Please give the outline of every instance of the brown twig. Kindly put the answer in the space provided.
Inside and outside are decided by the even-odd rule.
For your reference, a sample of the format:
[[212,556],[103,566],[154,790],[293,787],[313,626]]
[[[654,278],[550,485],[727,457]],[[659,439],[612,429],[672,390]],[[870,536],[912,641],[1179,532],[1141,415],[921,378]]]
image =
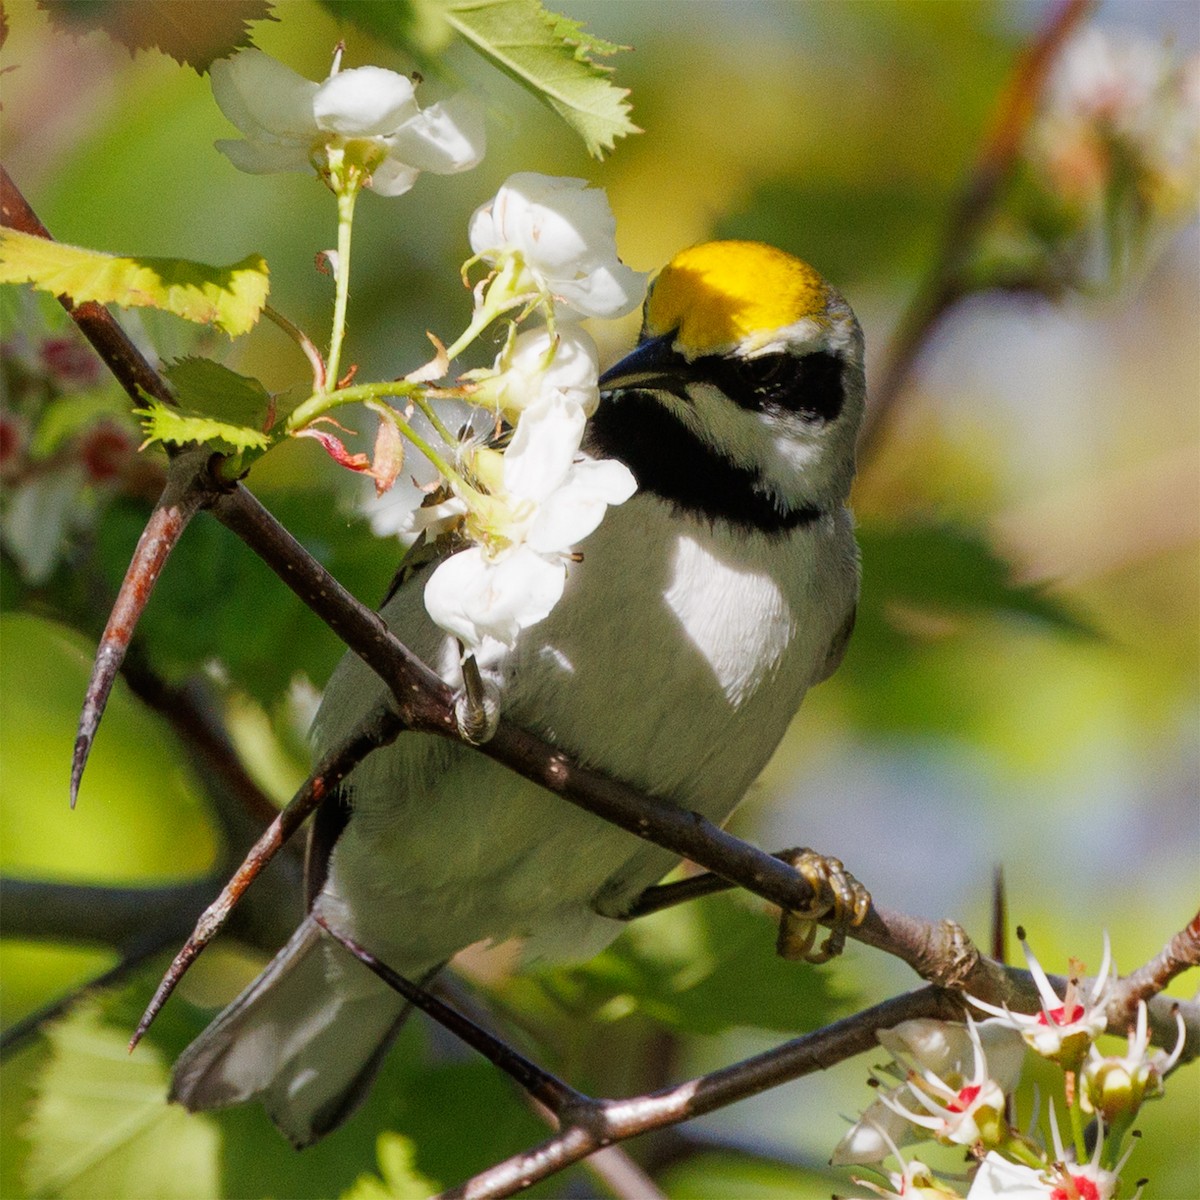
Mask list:
[[903,390],[921,352],[948,311],[972,290],[962,271],[1004,185],[1015,164],[1050,69],[1062,48],[1097,0],[1061,0],[1033,42],[1021,53],[1009,83],[1000,97],[978,158],[949,216],[938,257],[899,322],[880,371],[871,388],[871,400],[858,441],[859,465],[865,465],[877,454]]
[[187,941],[175,957],[155,992],[131,1039],[130,1051],[136,1046],[190,965],[221,928],[251,883],[306,819],[369,751],[392,741],[402,726],[394,712],[385,707],[376,710],[354,735],[329,755],[308,779],[289,804],[279,813],[250,850],[242,864],[212,903],[202,913]]
[[539,1145],[494,1166],[462,1184],[443,1192],[438,1200],[492,1200],[514,1194],[580,1161],[600,1148],[655,1130],[675,1125],[830,1066],[876,1046],[877,1031],[917,1017],[953,1019],[962,1013],[955,999],[938,988],[926,988],[883,1003],[749,1059],[692,1080],[645,1095],[625,1099],[592,1101],[583,1111],[584,1121],[566,1125],[558,1134]]
[[139,539],[96,651],[75,739],[70,780],[70,806],[75,807],[79,786],[103,712],[137,625],[165,563],[193,517],[206,502],[211,490],[203,481],[206,470],[197,468],[197,456],[205,465],[211,455],[205,448],[196,454],[179,455],[171,462],[167,485]]
[[316,923],[412,1006],[424,1012],[511,1077],[534,1099],[560,1117],[593,1104],[591,1100],[537,1065],[510,1046],[461,1013],[447,1005],[421,987],[402,977],[359,944],[327,923],[321,916],[315,916]]

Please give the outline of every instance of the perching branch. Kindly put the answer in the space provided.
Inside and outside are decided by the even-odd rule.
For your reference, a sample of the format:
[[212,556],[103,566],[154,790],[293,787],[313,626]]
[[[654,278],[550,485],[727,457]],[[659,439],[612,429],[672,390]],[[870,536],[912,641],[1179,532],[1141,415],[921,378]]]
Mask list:
[[[494,737],[478,750],[581,808],[694,862],[788,911],[806,910],[814,900],[814,889],[788,865],[722,830],[703,817],[577,766],[566,753],[502,719]],[[402,726],[461,741],[450,688],[397,640],[379,616],[350,594],[238,483],[230,487],[210,477],[205,498],[215,516],[242,540],[390,686]],[[855,939],[901,958],[923,978],[940,986],[964,988],[981,995],[990,994],[998,967],[979,955],[960,928],[947,921],[937,925],[873,906],[863,922],[849,932]],[[214,907],[214,918],[222,918],[260,867],[300,821],[270,829],[259,845],[263,852]],[[110,317],[94,344],[105,360],[128,361],[123,331]],[[205,467],[196,467],[193,487],[204,488]],[[45,230],[25,205],[25,219],[45,236]],[[17,191],[5,176],[6,196]]]
[[[514,1194],[619,1141],[678,1124],[876,1048],[879,1031],[919,1017],[961,1021],[969,1006],[963,997],[943,988],[928,987],[883,1003],[753,1057],[679,1085],[622,1100],[598,1099],[579,1093],[458,1012],[392,970],[357,943],[320,919],[321,927],[395,991],[489,1059],[560,1120],[560,1131],[543,1143],[494,1166],[442,1194],[439,1200],[494,1200]],[[1177,1032],[1174,1012],[1183,1013],[1186,1059],[1200,1053],[1200,1004],[1179,1005],[1162,996],[1150,1000],[1151,1021],[1160,1044],[1173,1045]],[[1021,1012],[1038,1012],[1040,1003],[1036,983],[1028,972],[1011,968],[995,972],[996,990],[977,998]],[[1161,972],[1160,957],[1120,983],[1109,1006],[1110,1032],[1122,1032],[1121,1018],[1132,981]],[[1194,929],[1200,918],[1170,943],[1191,939],[1188,965],[1200,965],[1200,947],[1195,944]],[[1051,976],[1055,988],[1065,993],[1067,980]],[[1174,964],[1183,961],[1168,948]]]

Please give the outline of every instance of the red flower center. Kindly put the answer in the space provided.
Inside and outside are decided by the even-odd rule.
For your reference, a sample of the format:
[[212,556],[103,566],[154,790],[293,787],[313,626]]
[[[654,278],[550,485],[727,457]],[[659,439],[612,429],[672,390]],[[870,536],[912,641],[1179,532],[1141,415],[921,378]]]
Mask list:
[[949,1103],[947,1107],[949,1112],[963,1112],[967,1110],[977,1097],[981,1089],[979,1086],[971,1085],[960,1090],[957,1097]]
[[1064,1185],[1057,1186],[1050,1192],[1050,1200],[1100,1200],[1100,1193],[1097,1183],[1092,1179],[1083,1175],[1077,1176],[1068,1176],[1070,1183],[1070,1190]]
[[1080,1019],[1084,1013],[1084,1006],[1076,1004],[1069,1008],[1065,1006],[1041,1012],[1037,1019],[1042,1025],[1049,1025],[1052,1021],[1055,1026],[1061,1027],[1069,1025]]

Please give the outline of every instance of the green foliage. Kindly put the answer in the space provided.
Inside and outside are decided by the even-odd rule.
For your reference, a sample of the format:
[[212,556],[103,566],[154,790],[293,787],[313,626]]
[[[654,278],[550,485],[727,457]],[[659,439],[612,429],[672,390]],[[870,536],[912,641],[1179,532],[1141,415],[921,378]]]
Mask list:
[[121,257],[64,244],[6,228],[0,231],[0,283],[26,283],[54,295],[68,295],[78,304],[90,301],[127,307],[156,307],[198,324],[213,324],[233,337],[247,332],[256,324],[269,290],[267,263],[256,253],[228,267],[214,267],[182,259]]
[[616,139],[637,131],[629,119],[628,90],[615,87],[608,77],[609,69],[594,62],[589,55],[615,53],[617,46],[584,35],[579,24],[545,11],[536,0],[448,0],[444,15],[450,26],[482,56],[528,90],[565,120],[583,139],[589,153],[598,159],[614,146]]
[[222,449],[234,453],[255,449],[264,450],[270,445],[270,438],[259,430],[250,427],[233,425],[196,414],[184,414],[148,396],[146,396],[146,407],[134,410],[142,418],[147,443],[159,442],[176,445],[195,443],[211,443],[214,449]]
[[202,74],[214,60],[251,44],[249,23],[270,18],[271,0],[223,0],[219,3],[193,3],[184,5],[175,0],[38,0],[38,6],[46,10],[55,24],[66,32],[80,34],[100,30],[132,52],[155,48]]
[[438,1186],[419,1174],[415,1167],[415,1148],[410,1140],[393,1132],[385,1131],[378,1136],[377,1151],[381,1178],[368,1174],[361,1175],[353,1186],[343,1193],[342,1200],[424,1200],[438,1190]]
[[[736,1028],[751,1027],[793,1034],[817,1028],[848,1009],[854,999],[839,988],[828,973],[782,959],[774,953],[776,926],[761,904],[755,907],[728,896],[716,896],[639,919],[612,946],[586,963],[544,970],[536,975],[538,985],[577,1021],[611,1022],[638,1012],[665,1026],[693,1034],[714,1035]],[[525,985],[517,979],[509,986],[521,992]]]
[[183,1110],[163,1103],[169,1064],[155,1046],[143,1044],[132,1057],[127,1052],[128,1034],[108,1023],[97,1003],[81,1003],[49,1030],[50,1057],[40,1077],[28,1132],[32,1148],[26,1166],[26,1184],[32,1194],[81,1199],[99,1196],[154,1196],[169,1200],[206,1200],[216,1194],[218,1133],[211,1120],[190,1118]]
[[190,356],[169,365],[164,372],[177,398],[178,405],[172,408],[147,395],[145,407],[134,411],[142,418],[147,441],[183,445],[189,443],[213,443],[215,448],[236,452],[267,449],[271,443],[267,430],[274,420],[272,398],[257,379],[241,375],[211,360]]

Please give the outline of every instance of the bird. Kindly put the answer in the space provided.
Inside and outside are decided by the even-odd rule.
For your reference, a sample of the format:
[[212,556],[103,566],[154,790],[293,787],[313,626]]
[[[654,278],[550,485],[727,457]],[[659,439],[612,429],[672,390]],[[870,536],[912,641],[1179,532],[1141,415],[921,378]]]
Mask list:
[[[861,577],[849,498],[866,395],[863,333],[847,301],[806,262],[762,242],[723,240],[687,247],[650,284],[638,344],[601,377],[601,399],[585,433],[584,453],[625,463],[638,483],[632,498],[610,511],[572,564],[562,600],[545,619],[521,631],[513,646],[478,656],[481,673],[509,719],[572,755],[580,764],[723,823],[772,755],[810,687],[828,677],[841,661],[853,624]],[[425,981],[469,944],[522,939],[525,960],[582,960],[600,951],[621,932],[638,896],[676,866],[676,856],[567,803],[460,743],[408,731],[361,762],[317,816],[309,847],[311,908],[295,934],[256,980],[184,1051],[173,1071],[171,1098],[194,1111],[257,1100],[294,1146],[307,1146],[338,1126],[361,1104],[406,1013],[403,1000],[319,928],[318,919],[343,932],[406,978]],[[460,647],[431,621],[421,602],[426,566],[409,570],[380,611],[390,628],[446,681],[460,685]],[[385,686],[358,657],[347,653],[326,688],[315,723],[315,756],[338,744],[386,695]]]

